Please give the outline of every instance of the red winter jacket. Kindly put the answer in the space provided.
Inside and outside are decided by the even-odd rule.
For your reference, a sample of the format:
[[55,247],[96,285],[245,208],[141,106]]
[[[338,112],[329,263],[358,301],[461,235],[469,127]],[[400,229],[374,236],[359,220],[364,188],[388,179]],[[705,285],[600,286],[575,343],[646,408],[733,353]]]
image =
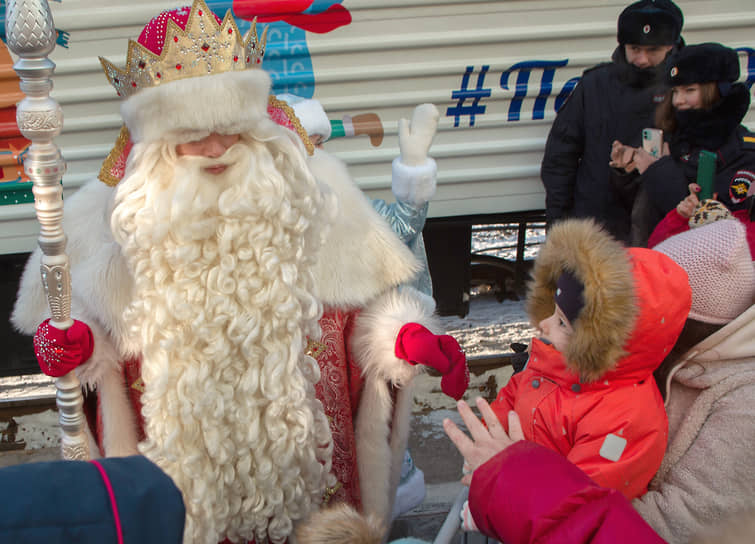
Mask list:
[[547,447],[559,453],[575,464],[599,484],[621,491],[629,500],[645,493],[648,484],[659,468],[666,448],[668,424],[662,398],[649,369],[642,380],[607,379],[593,384],[580,384],[578,376],[567,371],[561,354],[551,346],[533,338],[530,358],[527,368],[511,378],[491,406],[502,422],[507,422],[507,414],[512,408],[520,416],[525,438]]
[[543,447],[528,441],[521,441],[509,447],[475,470],[469,493],[469,507],[476,524],[481,532],[508,544],[538,543],[543,544],[631,544],[656,544],[664,542],[637,513],[623,495],[614,490],[599,486],[563,457]]

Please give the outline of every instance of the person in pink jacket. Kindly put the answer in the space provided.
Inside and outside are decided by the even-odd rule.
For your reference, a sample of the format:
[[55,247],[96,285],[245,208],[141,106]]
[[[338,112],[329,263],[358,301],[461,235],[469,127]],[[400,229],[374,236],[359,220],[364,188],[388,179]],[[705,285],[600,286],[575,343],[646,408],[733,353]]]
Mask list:
[[[657,247],[686,270],[693,293],[691,312],[680,338],[655,374],[664,396],[669,420],[669,442],[661,467],[649,485],[649,491],[630,503],[611,490],[596,484],[563,456],[555,455],[534,444],[519,442],[523,437],[516,412],[506,413],[508,433],[484,400],[476,401],[487,427],[478,420],[465,403],[459,402],[460,413],[472,435],[471,441],[449,420],[444,421],[445,430],[464,457],[471,472],[461,482],[470,485],[469,504],[470,517],[479,530],[508,544],[531,542],[655,542],[688,543],[708,532],[753,522],[755,512],[755,464],[751,452],[755,428],[752,403],[755,385],[755,273],[743,226],[738,220],[722,220],[673,236]],[[636,532],[645,533],[645,522],[656,532],[640,538]],[[751,541],[751,531],[746,540],[717,540],[728,543]]]

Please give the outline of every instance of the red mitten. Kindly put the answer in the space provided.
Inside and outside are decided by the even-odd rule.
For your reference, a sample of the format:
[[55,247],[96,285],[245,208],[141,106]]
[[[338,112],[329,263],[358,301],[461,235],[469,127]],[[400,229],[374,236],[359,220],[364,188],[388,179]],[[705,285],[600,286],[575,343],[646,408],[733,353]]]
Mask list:
[[94,341],[90,328],[83,322],[75,320],[72,326],[66,330],[61,330],[49,324],[50,319],[46,319],[38,328],[33,339],[36,357],[41,370],[44,374],[54,377],[61,377],[89,359],[93,351]]
[[455,339],[449,335],[435,335],[425,327],[416,323],[407,323],[400,329],[395,346],[395,355],[411,364],[421,364],[432,367],[442,374],[441,388],[444,393],[457,400],[462,397],[469,383],[469,374],[464,353]]

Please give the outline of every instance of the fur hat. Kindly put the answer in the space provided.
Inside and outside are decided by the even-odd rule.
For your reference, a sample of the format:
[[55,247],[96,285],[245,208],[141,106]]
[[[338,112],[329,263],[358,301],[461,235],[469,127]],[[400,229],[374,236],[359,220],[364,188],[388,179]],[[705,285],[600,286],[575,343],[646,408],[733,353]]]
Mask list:
[[527,308],[531,322],[535,325],[553,313],[557,281],[564,271],[570,271],[584,286],[584,306],[571,324],[574,331],[564,354],[567,366],[585,382],[595,381],[620,364],[646,369],[650,373],[657,366],[676,341],[687,317],[691,296],[684,271],[668,257],[651,250],[640,248],[627,248],[591,219],[571,219],[561,220],[551,227],[535,261],[527,299]]
[[733,218],[732,213],[724,204],[719,201],[711,199],[705,199],[696,207],[693,214],[688,221],[689,228],[694,228],[718,221]]
[[670,0],[641,0],[626,7],[619,16],[617,38],[621,45],[629,44],[638,45],[674,45],[679,43],[681,30],[683,25],[683,15],[680,9]]
[[666,81],[669,86],[687,85],[696,83],[713,82],[720,82],[733,83],[740,77],[739,57],[736,51],[717,43],[703,43],[694,45],[688,45],[672,53],[666,61]]
[[104,58],[100,58],[106,76],[122,99],[121,112],[133,142],[151,142],[166,138],[178,142],[196,138],[196,132],[231,134],[245,132],[267,116],[270,76],[260,68],[265,46],[266,31],[259,38],[254,24],[246,38],[242,37],[229,10],[222,22],[207,6],[203,0],[195,0],[195,4],[162,12],[147,23],[136,42],[130,40],[125,68],[118,68]]
[[673,236],[657,245],[654,249],[669,256],[687,272],[692,290],[692,305],[689,317],[698,321],[714,324],[724,324],[732,320],[753,304],[755,293],[755,273],[744,227],[736,218],[714,222]]

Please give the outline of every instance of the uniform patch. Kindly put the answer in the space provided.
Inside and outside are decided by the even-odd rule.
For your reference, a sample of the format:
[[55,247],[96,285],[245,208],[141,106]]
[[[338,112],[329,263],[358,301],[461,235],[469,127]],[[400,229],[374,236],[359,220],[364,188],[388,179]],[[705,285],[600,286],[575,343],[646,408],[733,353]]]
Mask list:
[[627,443],[626,439],[614,434],[609,433],[606,436],[599,452],[600,456],[608,460],[615,462],[619,460],[625,449]]
[[729,197],[732,203],[737,204],[741,203],[746,199],[748,192],[753,186],[753,182],[755,182],[755,173],[747,170],[739,170],[734,175],[729,184]]

